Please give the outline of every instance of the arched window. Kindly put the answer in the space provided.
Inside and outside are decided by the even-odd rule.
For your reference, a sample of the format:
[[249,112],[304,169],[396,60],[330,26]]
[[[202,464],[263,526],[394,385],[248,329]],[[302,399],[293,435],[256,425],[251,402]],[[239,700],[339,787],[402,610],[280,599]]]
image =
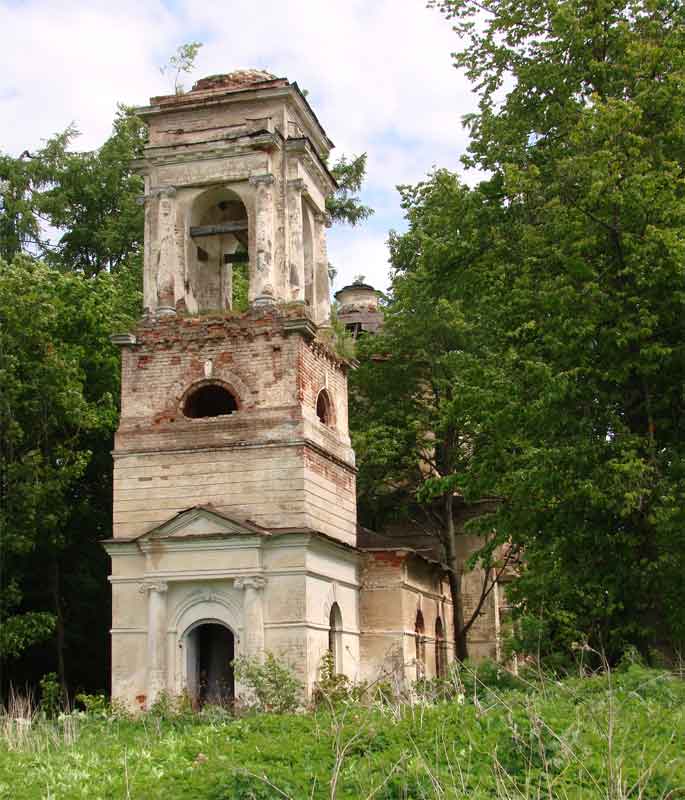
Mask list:
[[329,617],[329,633],[328,648],[332,658],[334,670],[336,674],[342,672],[342,616],[338,603],[333,603]]
[[205,384],[190,393],[185,400],[183,412],[186,417],[194,419],[216,417],[230,414],[238,410],[236,399],[229,390],[218,384]]
[[446,672],[445,666],[445,647],[443,623],[439,615],[436,620],[435,633],[435,647],[436,669],[436,677],[444,677]]
[[423,615],[420,609],[417,612],[415,622],[415,644],[416,652],[415,656],[416,664],[416,676],[417,680],[425,677],[425,628]]
[[329,395],[326,389],[322,389],[317,397],[316,410],[317,416],[320,422],[327,426],[332,426],[333,422],[332,403]]

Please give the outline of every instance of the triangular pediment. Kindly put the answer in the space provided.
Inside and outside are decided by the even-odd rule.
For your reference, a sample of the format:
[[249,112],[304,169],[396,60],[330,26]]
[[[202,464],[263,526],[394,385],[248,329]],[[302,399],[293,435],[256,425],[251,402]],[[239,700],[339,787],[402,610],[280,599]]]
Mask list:
[[206,506],[197,506],[180,512],[167,521],[145,533],[139,538],[152,540],[167,539],[176,539],[241,536],[248,535],[268,535],[267,531],[247,521],[232,518]]

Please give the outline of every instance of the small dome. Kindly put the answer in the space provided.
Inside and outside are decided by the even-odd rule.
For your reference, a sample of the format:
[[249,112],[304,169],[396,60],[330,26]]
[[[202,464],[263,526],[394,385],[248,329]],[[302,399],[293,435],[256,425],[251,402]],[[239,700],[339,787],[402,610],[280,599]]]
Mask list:
[[243,69],[224,74],[219,74],[208,76],[197,81],[194,85],[191,91],[206,91],[215,89],[232,90],[238,90],[257,84],[277,80],[277,76],[263,70],[253,69]]

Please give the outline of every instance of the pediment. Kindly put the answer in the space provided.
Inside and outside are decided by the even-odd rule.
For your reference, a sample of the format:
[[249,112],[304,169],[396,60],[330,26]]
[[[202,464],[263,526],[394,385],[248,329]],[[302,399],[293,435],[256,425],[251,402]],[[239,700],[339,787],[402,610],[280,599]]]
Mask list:
[[253,536],[257,535],[262,536],[268,535],[267,531],[247,521],[232,518],[206,506],[197,506],[180,512],[167,521],[143,534],[138,538],[147,540],[228,537],[249,535]]

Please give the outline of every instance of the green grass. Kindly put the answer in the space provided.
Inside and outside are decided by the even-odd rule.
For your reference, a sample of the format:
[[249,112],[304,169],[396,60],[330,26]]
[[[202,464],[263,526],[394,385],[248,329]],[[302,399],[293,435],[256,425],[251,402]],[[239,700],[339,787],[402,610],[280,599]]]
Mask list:
[[249,716],[237,719],[214,713],[163,718],[150,714],[134,720],[70,716],[60,722],[36,721],[18,732],[6,716],[0,746],[0,797],[15,800],[99,798],[226,800],[274,798],[412,798],[571,798],[579,800],[633,798],[672,800],[685,797],[685,681],[635,666],[622,673],[599,677],[550,682],[523,689],[466,688],[466,696],[441,703],[410,702],[297,714]]

